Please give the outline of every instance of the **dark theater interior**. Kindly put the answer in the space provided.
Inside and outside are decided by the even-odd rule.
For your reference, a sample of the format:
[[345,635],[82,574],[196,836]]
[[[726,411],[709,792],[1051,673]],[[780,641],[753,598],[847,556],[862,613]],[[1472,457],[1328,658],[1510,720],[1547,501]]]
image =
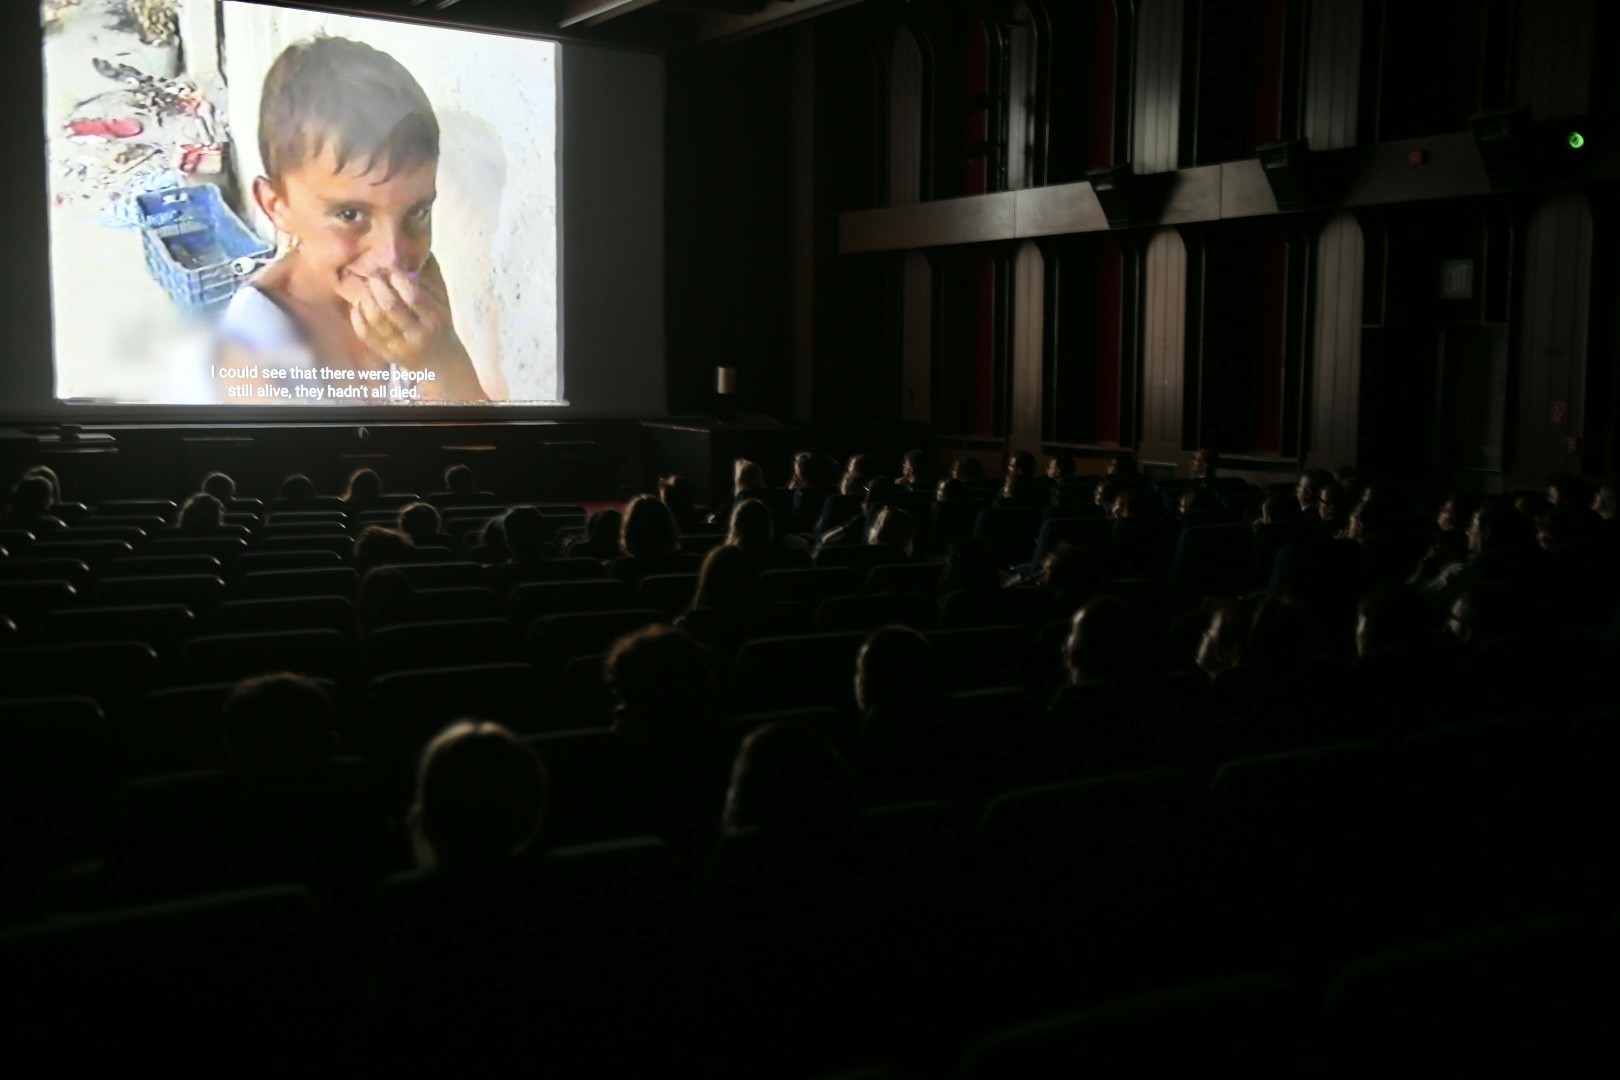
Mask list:
[[1146,1075],[1601,1074],[1620,1059],[1620,2],[1565,0],[7,0],[4,358],[0,375],[0,1042],[10,1071],[496,1075],[916,1080]]

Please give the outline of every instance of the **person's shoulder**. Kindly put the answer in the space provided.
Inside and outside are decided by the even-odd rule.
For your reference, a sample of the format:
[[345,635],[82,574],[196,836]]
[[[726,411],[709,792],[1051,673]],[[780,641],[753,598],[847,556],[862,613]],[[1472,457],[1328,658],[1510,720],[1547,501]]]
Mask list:
[[301,347],[302,343],[300,329],[292,316],[265,291],[256,285],[248,284],[238,289],[227,304],[216,325],[216,332],[222,340],[260,352]]

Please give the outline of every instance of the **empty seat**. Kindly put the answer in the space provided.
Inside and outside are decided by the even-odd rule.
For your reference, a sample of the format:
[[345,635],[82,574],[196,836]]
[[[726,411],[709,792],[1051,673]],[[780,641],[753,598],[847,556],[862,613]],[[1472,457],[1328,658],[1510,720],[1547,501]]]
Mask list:
[[8,694],[27,695],[71,693],[93,697],[109,714],[124,715],[128,707],[152,685],[158,670],[158,655],[150,646],[133,641],[103,640],[34,646],[9,650],[0,660],[7,674],[5,689]]
[[339,496],[314,496],[309,498],[295,499],[278,498],[269,502],[267,509],[271,515],[287,512],[329,512],[346,513],[349,505]]
[[343,566],[343,558],[335,552],[318,550],[254,551],[243,552],[235,561],[235,573],[240,576],[258,571],[311,569],[318,568],[335,568]]
[[256,541],[252,550],[263,552],[278,551],[329,551],[346,560],[353,554],[354,540],[345,534],[319,535],[300,533],[296,535],[281,535]]
[[0,893],[0,919],[32,914],[30,903],[44,898],[54,870],[95,850],[106,814],[106,802],[120,776],[122,762],[115,730],[94,698],[61,694],[31,698],[9,697],[0,701],[0,737],[5,749],[0,756],[0,856],[7,886]]
[[146,555],[195,554],[212,555],[225,565],[248,548],[247,541],[238,537],[200,537],[169,535],[163,535],[150,539],[143,550]]
[[143,544],[148,537],[147,531],[137,526],[108,524],[79,524],[52,536],[53,541],[124,541],[138,547]]
[[286,521],[273,517],[271,522],[259,528],[256,532],[257,543],[261,545],[267,540],[286,536],[347,536],[349,527],[345,521]]
[[576,657],[606,652],[620,637],[650,625],[668,623],[662,612],[646,609],[620,609],[604,611],[571,613],[543,616],[536,620],[527,637],[527,654],[545,681],[554,680],[570,660]]
[[465,561],[440,561],[442,562],[401,564],[398,568],[417,589],[477,587],[491,585],[491,576],[488,568],[475,562]]
[[123,540],[78,540],[69,538],[65,530],[38,539],[16,557],[26,559],[71,559],[84,562],[96,570],[112,559],[134,553],[134,546]]
[[[240,1054],[243,1039],[252,1040],[254,1063],[280,1071],[307,1060],[310,1046],[327,1045],[340,1037],[338,984],[325,967],[334,953],[314,899],[305,889],[279,886],[153,906],[113,911],[12,930],[0,937],[0,961],[13,978],[25,981],[30,993],[10,1007],[13,1052],[32,1056],[48,1047],[75,1046],[75,1059],[85,1068],[116,1070],[149,1033],[183,1024],[187,1035],[175,1046],[173,1061],[178,1069],[203,1068]],[[98,1016],[95,1038],[86,1037],[82,1017]]]
[[73,558],[0,558],[0,582],[23,581],[48,581],[53,580],[66,582],[77,588],[85,586],[91,577],[91,567],[81,559]]
[[350,678],[355,671],[352,651],[345,636],[333,630],[287,630],[205,635],[193,638],[182,651],[185,663],[200,678],[214,680],[285,671],[342,680]]
[[512,661],[519,658],[519,638],[507,620],[492,617],[398,623],[380,628],[371,634],[368,649],[373,671],[386,671]]
[[413,618],[420,621],[434,620],[498,618],[502,612],[502,603],[494,591],[485,587],[445,587],[441,588],[418,588],[410,598],[409,609]]
[[679,541],[680,551],[691,554],[705,555],[716,547],[725,543],[727,536],[726,532],[694,532],[682,534]]
[[817,704],[853,711],[853,686],[856,654],[867,635],[860,633],[819,633],[815,634],[757,639],[744,643],[738,651],[734,676],[734,701],[737,712],[753,712]]
[[132,776],[151,776],[171,773],[224,768],[227,764],[222,729],[223,706],[236,684],[232,682],[198,684],[153,690],[147,694],[126,728],[125,744]]
[[937,669],[942,673],[947,690],[967,690],[1020,682],[1027,677],[1034,652],[1029,633],[1021,627],[1010,625],[992,625],[978,627],[933,630],[926,634],[936,653]]
[[141,577],[159,575],[198,574],[217,576],[221,575],[221,563],[216,557],[200,554],[184,555],[135,555],[116,558],[104,565],[101,574],[103,580],[120,577]]
[[329,629],[350,636],[356,627],[353,603],[344,596],[296,596],[235,600],[229,600],[219,605],[212,622],[214,632],[249,632],[261,630],[302,629]]
[[375,676],[369,683],[371,724],[391,744],[402,744],[414,751],[449,723],[463,716],[493,720],[520,732],[536,730],[543,725],[534,669],[528,664],[504,662],[436,666],[394,671]]
[[1072,1013],[1004,1029],[977,1041],[968,1049],[956,1075],[962,1080],[1024,1080],[1031,1077],[1077,1075],[1091,1064],[1127,1062],[1149,1074],[1195,1072],[1214,1060],[1241,1063],[1244,1072],[1277,1073],[1292,1071],[1307,1043],[1300,1033],[1310,1015],[1297,1007],[1288,982],[1280,976],[1258,974],[1234,976],[1095,1005]]
[[176,503],[170,500],[129,498],[101,500],[97,505],[93,517],[97,519],[117,515],[133,515],[154,516],[164,520],[172,520],[176,514],[178,509]]
[[527,582],[514,586],[509,593],[506,612],[508,620],[518,629],[526,630],[541,616],[575,612],[627,609],[633,602],[633,591],[624,582],[603,578],[572,581]]
[[225,589],[225,581],[217,575],[204,574],[119,577],[102,580],[97,593],[102,604],[129,603],[182,603],[203,618],[210,614],[222,599]]
[[812,560],[815,569],[849,568],[854,570],[860,579],[864,580],[866,573],[874,566],[893,563],[904,558],[904,552],[888,545],[856,544],[839,544],[819,549]]
[[889,594],[879,593],[830,598],[821,602],[815,613],[815,629],[820,632],[869,631],[891,624],[908,626],[919,631],[931,630],[937,622],[937,609],[931,597],[918,594]]
[[690,606],[697,587],[699,574],[655,574],[643,577],[636,587],[636,601],[642,607],[660,611],[671,617],[678,615]]
[[169,655],[194,629],[197,621],[191,608],[182,603],[135,603],[123,605],[78,606],[58,609],[45,615],[36,633],[36,640],[43,644],[98,640],[121,640],[136,641],[150,646],[162,655]]
[[883,563],[873,566],[866,572],[865,589],[867,593],[914,593],[931,594],[939,587],[944,565],[936,561],[923,561],[912,563]]
[[78,592],[69,582],[62,580],[0,580],[0,614],[11,619],[21,631],[26,632],[32,629],[48,611],[74,603]]
[[847,566],[822,569],[798,569],[765,571],[760,577],[768,599],[775,601],[794,601],[813,611],[823,599],[860,593],[863,574]]
[[328,566],[314,568],[256,571],[243,574],[237,584],[237,595],[242,598],[333,595],[352,599],[358,586],[358,574],[353,568],[345,566]]
[[498,505],[499,501],[494,492],[480,491],[463,494],[445,491],[429,493],[424,499],[443,511],[461,506],[481,506]]

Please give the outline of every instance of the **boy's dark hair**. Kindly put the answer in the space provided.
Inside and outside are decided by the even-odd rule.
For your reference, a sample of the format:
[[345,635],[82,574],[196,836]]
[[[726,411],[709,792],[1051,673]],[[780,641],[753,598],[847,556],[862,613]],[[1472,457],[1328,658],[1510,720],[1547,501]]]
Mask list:
[[438,535],[442,526],[442,518],[438,511],[432,504],[419,501],[407,504],[399,511],[398,524],[400,529],[418,543],[427,542]]
[[463,464],[455,464],[450,466],[445,470],[443,478],[446,490],[459,495],[471,495],[474,490],[474,476],[471,468]]
[[367,173],[381,166],[387,177],[439,158],[439,127],[430,101],[414,77],[395,58],[366,44],[342,37],[318,37],[287,46],[273,63],[264,81],[259,114],[259,150],[266,176],[274,182],[330,147],[340,172],[354,161]]
[[227,474],[216,470],[205,475],[201,481],[200,490],[216,498],[227,507],[235,496],[236,488],[234,480]]
[[705,557],[691,604],[687,610],[710,609],[736,610],[758,608],[765,603],[765,595],[753,558],[742,548],[731,544],[723,544],[711,550]]
[[727,542],[751,549],[761,549],[770,547],[774,540],[774,523],[769,507],[759,499],[745,499],[735,504],[730,518]]
[[238,683],[227,698],[223,710],[223,739],[236,770],[257,775],[291,773],[312,767],[335,756],[338,743],[334,706],[328,694],[318,684],[301,675],[282,673],[251,677]]

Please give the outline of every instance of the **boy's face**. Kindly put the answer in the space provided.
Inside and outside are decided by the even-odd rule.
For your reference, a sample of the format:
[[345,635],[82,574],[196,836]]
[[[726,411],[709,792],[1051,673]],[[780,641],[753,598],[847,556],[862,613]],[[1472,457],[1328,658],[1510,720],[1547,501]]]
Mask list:
[[420,273],[431,252],[431,211],[436,192],[436,160],[388,174],[382,165],[361,173],[366,165],[351,162],[340,172],[330,147],[296,167],[285,172],[278,182],[262,178],[255,185],[255,198],[279,230],[298,240],[301,265],[317,283],[335,289],[347,277],[367,278],[387,270]]

